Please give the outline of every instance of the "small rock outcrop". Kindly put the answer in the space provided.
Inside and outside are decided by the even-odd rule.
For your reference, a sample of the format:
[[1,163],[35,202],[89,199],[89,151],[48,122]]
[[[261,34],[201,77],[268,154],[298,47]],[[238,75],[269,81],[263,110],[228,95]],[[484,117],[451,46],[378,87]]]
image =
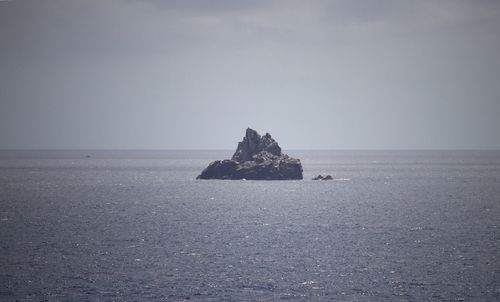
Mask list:
[[333,177],[330,175],[322,176],[320,173],[319,175],[313,178],[312,180],[333,180]]
[[281,148],[268,132],[264,136],[260,136],[254,129],[247,128],[245,136],[242,141],[238,143],[236,151],[230,160],[219,160],[211,163],[196,179],[236,179],[259,180],[282,180],[303,179],[301,161],[282,153]]

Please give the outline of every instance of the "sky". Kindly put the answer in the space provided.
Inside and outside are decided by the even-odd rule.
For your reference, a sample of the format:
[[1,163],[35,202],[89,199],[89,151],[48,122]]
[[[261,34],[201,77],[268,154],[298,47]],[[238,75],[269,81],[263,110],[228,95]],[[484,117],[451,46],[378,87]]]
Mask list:
[[248,127],[271,133],[283,149],[500,149],[500,1],[478,0],[347,0],[313,1],[152,0],[20,1],[0,1],[0,149],[234,149]]

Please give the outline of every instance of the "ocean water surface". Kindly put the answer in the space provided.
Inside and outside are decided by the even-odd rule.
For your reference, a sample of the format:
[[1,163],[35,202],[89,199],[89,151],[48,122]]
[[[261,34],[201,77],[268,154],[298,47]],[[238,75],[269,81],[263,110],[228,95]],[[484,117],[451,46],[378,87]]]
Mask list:
[[[286,151],[290,155],[302,159],[305,180],[299,181],[244,181],[194,180],[211,161],[231,157],[232,150],[214,151],[0,151],[0,301],[270,301],[500,301],[500,151]],[[334,181],[311,181],[319,173],[333,175]]]

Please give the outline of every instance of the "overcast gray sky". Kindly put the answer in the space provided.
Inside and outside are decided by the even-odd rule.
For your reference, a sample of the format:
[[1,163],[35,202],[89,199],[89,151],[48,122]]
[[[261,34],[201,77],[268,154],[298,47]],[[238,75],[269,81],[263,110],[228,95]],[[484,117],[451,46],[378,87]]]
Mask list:
[[270,132],[284,149],[500,149],[500,1],[467,0],[293,1],[192,1],[188,0],[162,1],[107,0],[103,1],[15,1],[0,1],[0,148],[90,148],[140,148],[234,148],[248,126],[260,132]]

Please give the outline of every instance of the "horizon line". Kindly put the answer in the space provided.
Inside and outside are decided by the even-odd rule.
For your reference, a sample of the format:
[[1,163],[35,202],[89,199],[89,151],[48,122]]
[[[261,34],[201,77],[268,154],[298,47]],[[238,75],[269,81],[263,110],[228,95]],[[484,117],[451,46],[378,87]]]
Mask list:
[[[0,148],[0,152],[9,151],[82,151],[223,151],[234,150],[234,148],[228,149],[230,148],[149,148],[151,149],[143,148]],[[282,150],[291,151],[500,151],[500,148],[289,148],[282,148]]]

